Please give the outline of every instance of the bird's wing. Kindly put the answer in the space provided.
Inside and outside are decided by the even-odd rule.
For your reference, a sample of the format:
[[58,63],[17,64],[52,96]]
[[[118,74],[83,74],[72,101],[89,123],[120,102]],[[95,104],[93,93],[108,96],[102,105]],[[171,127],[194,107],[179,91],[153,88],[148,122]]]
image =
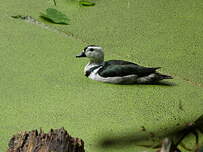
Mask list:
[[104,65],[130,65],[128,64],[139,65],[132,62],[120,60],[108,60],[110,61],[106,61],[105,60]]
[[141,66],[137,64],[135,64],[131,62],[119,60],[111,60],[104,62],[104,63],[102,67],[98,72],[100,76],[104,77],[108,77],[125,76],[134,74],[138,76],[145,76],[155,72],[157,71],[155,70],[159,68],[150,68]]

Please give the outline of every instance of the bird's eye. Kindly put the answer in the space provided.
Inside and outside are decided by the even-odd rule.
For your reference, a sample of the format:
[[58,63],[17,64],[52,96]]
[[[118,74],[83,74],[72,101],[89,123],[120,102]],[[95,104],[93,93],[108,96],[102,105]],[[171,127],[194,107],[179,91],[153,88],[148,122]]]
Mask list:
[[90,48],[89,51],[91,51],[91,52],[95,50],[92,48]]

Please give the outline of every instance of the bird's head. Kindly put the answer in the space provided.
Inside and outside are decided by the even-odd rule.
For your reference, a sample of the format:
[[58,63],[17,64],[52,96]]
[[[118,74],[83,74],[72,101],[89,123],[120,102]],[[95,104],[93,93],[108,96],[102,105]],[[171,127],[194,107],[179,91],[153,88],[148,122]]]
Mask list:
[[104,60],[104,53],[102,47],[93,45],[88,45],[90,46],[85,47],[83,51],[75,57],[78,57],[76,58],[82,57],[86,57],[90,59],[90,62],[94,62],[96,63],[103,62]]

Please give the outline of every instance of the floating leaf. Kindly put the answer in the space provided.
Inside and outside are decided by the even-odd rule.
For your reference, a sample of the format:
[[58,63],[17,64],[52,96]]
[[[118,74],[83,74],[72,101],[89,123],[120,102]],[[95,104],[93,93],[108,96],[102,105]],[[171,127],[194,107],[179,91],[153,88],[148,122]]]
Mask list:
[[80,0],[79,3],[81,6],[94,6],[95,4],[96,3],[84,0]]
[[64,14],[57,10],[53,8],[49,8],[46,10],[46,14],[42,13],[41,14],[40,18],[41,17],[45,19],[54,23],[61,24],[69,24],[69,20],[70,21],[65,14]]

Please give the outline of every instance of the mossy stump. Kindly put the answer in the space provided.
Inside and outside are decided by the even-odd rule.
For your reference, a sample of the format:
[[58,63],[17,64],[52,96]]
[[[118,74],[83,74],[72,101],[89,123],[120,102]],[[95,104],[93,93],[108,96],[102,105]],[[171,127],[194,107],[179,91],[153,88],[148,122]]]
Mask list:
[[11,138],[8,145],[9,147],[7,151],[8,152],[85,152],[84,147],[84,143],[82,139],[71,137],[68,133],[64,128],[60,128],[62,129],[51,129],[49,133],[44,133],[41,129],[39,133],[37,130],[29,131],[27,133],[27,131],[19,133]]

